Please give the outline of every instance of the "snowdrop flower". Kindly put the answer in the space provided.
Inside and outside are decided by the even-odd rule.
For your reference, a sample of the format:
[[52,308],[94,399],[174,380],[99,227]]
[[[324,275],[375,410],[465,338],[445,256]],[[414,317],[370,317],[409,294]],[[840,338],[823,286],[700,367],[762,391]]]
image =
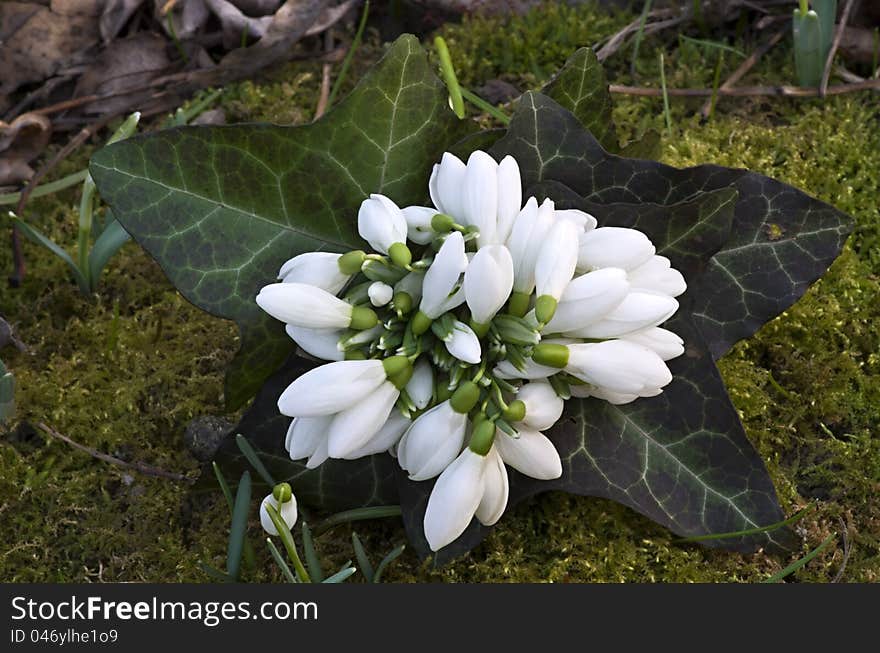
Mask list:
[[551,200],[545,200],[539,207],[535,198],[530,198],[516,217],[509,237],[506,243],[514,264],[514,280],[511,304],[512,312],[519,315],[525,314],[528,309],[528,298],[535,286],[535,269],[541,245],[554,223],[554,206]]
[[536,318],[542,323],[549,322],[555,313],[559,300],[573,276],[578,258],[578,228],[574,222],[569,220],[559,220],[550,230],[538,253],[535,268],[536,298]]
[[498,165],[491,156],[482,151],[478,150],[470,154],[466,167],[462,189],[462,211],[461,216],[462,224],[475,227],[480,232],[477,239],[479,246],[495,243],[498,206]]
[[317,451],[322,440],[326,440],[326,433],[333,416],[328,415],[313,417],[295,417],[289,426],[285,442],[285,448],[289,453],[291,459],[296,460],[310,457]]
[[522,206],[522,188],[520,171],[516,160],[509,155],[504,157],[498,165],[497,174],[497,220],[495,238],[495,242],[501,244],[505,243],[510,234],[514,221]]
[[523,385],[516,394],[516,399],[524,404],[524,417],[518,420],[517,424],[531,430],[542,431],[551,427],[558,421],[562,414],[564,406],[564,402],[556,393],[550,384],[544,381],[533,381]]
[[526,360],[522,369],[517,368],[511,361],[505,360],[498,363],[493,371],[496,376],[503,379],[544,379],[559,372],[557,368],[540,364],[530,358]]
[[678,302],[672,297],[652,293],[636,292],[630,292],[621,303],[600,320],[589,325],[567,333],[582,338],[613,338],[647,328],[659,325],[673,315],[678,310]]
[[475,328],[484,335],[491,320],[507,301],[513,286],[513,261],[509,251],[504,245],[490,245],[480,249],[470,261],[464,275],[464,289],[465,297]]
[[440,163],[434,166],[429,182],[429,191],[432,202],[439,211],[450,216],[457,217],[461,216],[463,203],[462,190],[466,167],[460,159],[451,153],[444,153]]
[[452,329],[448,336],[444,338],[445,345],[450,354],[459,360],[472,364],[479,364],[481,360],[481,347],[479,339],[474,331],[467,325],[460,321],[456,320],[453,324]]
[[385,196],[378,194],[372,194],[369,199],[363,200],[358,215],[358,231],[361,237],[368,242],[373,249],[384,254],[388,254],[395,262],[401,265],[408,265],[411,260],[411,254],[406,244],[408,225],[403,213],[395,203]]
[[267,313],[278,320],[296,326],[317,329],[323,328],[330,329],[352,328],[360,330],[373,327],[377,322],[378,318],[372,309],[360,306],[352,306],[326,291],[315,286],[293,282],[285,283],[273,284],[263,287],[256,298],[257,304]]
[[525,475],[540,480],[550,480],[558,478],[562,475],[562,466],[560,457],[553,443],[542,432],[523,429],[519,431],[519,438],[513,438],[501,432],[496,433],[495,444],[504,462]]
[[665,361],[678,357],[684,353],[683,339],[674,333],[665,329],[657,327],[653,327],[643,330],[621,336],[621,340],[632,342],[648,348],[652,350],[656,353]]
[[405,388],[408,395],[417,409],[420,410],[425,409],[432,400],[434,389],[433,369],[426,359],[422,359],[415,365],[412,377]]
[[620,304],[628,294],[630,287],[625,270],[617,268],[604,268],[577,277],[569,283],[562,295],[553,317],[543,330],[547,333],[559,333],[577,330],[601,319]]
[[424,518],[424,529],[426,538],[431,549],[436,551],[454,541],[467,527],[479,506],[484,494],[483,479],[486,463],[486,456],[482,456],[467,448],[458,455],[452,463],[447,466],[438,479],[430,495]]
[[450,399],[443,402],[418,417],[404,434],[398,445],[397,451],[398,461],[402,469],[408,471],[411,480],[419,481],[435,477],[443,471],[458,455],[464,445],[469,412],[474,406],[479,397],[479,390],[475,383],[467,382],[459,387]]
[[639,290],[646,290],[668,295],[672,297],[676,297],[684,293],[687,288],[686,283],[681,273],[672,267],[669,259],[662,256],[653,256],[644,263],[628,273],[628,280],[633,288]]
[[498,452],[498,448],[493,446],[487,455],[484,464],[482,496],[475,512],[475,516],[483,525],[488,526],[494,525],[501,517],[507,505],[509,494],[509,481],[506,466],[501,456]]
[[279,533],[266,508],[270,504],[278,513],[290,530],[296,522],[298,516],[297,503],[289,484],[285,483],[281,483],[274,488],[272,493],[268,495],[262,500],[260,508],[260,519],[262,527],[269,535],[277,536]]
[[339,264],[341,255],[327,252],[308,252],[297,256],[287,261],[279,271],[278,278],[284,282],[305,284],[315,286],[334,295],[338,293],[350,279],[352,275],[343,273]]
[[431,242],[437,235],[431,226],[433,217],[439,212],[435,209],[430,207],[414,206],[411,206],[401,209],[407,225],[407,238],[411,241],[421,245],[425,245]]
[[387,379],[405,371],[410,364],[405,358],[397,356],[381,360],[348,360],[329,363],[308,371],[290,384],[284,391],[277,402],[281,413],[289,416],[306,417],[335,414],[352,406],[376,391]]
[[371,437],[367,443],[360,448],[350,452],[342,458],[349,459],[355,459],[372,455],[387,451],[396,445],[405,431],[410,426],[411,421],[405,417],[398,411],[392,411],[388,419],[375,435]]
[[427,318],[427,322],[420,331],[424,332],[430,326],[430,321],[461,304],[464,300],[463,289],[459,287],[459,282],[468,265],[468,259],[466,255],[463,237],[460,232],[454,232],[448,235],[430,267],[424,276],[422,299],[420,305],[420,312]]
[[609,267],[616,267],[631,271],[646,262],[655,254],[655,248],[646,235],[637,230],[617,227],[602,227],[584,233],[580,238],[578,262],[577,266],[579,270],[588,270]]
[[329,427],[327,435],[329,457],[334,458],[347,458],[353,451],[366,447],[387,421],[401,391],[391,382],[385,380],[373,393],[334,415]]
[[387,284],[378,281],[371,284],[368,289],[368,294],[371,304],[376,307],[380,307],[389,303],[392,299],[394,292],[393,288]]

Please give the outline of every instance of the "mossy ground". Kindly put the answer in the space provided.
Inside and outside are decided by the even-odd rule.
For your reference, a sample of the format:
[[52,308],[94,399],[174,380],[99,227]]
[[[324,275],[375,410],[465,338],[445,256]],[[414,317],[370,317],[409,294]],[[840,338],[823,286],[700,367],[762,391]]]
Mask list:
[[[199,466],[183,447],[183,427],[198,414],[222,414],[222,374],[237,344],[234,326],[195,310],[170,287],[158,267],[134,244],[113,259],[95,298],[81,299],[60,260],[27,243],[28,277],[22,289],[0,288],[0,311],[16,328],[29,352],[2,351],[3,359],[16,376],[20,422],[0,438],[0,578],[5,581],[202,581],[201,560],[222,568],[229,514],[220,493],[192,494],[186,484],[148,477],[101,462],[41,433],[32,426],[42,421],[89,447],[172,471],[197,475]],[[851,552],[842,578],[853,581],[880,580],[880,442],[874,428],[880,423],[880,135],[877,96],[862,94],[818,100],[724,99],[706,124],[692,116],[699,103],[672,99],[672,131],[664,134],[662,160],[680,166],[709,162],[749,168],[791,183],[855,216],[858,227],[843,255],[799,303],[727,354],[719,366],[750,437],[766,461],[787,513],[814,501],[817,507],[798,524],[806,552],[832,531],[847,531]],[[524,581],[757,581],[782,568],[791,560],[761,553],[745,556],[676,543],[668,531],[609,501],[550,493],[516,507],[475,552],[438,570],[406,554],[387,571],[387,580]],[[496,77],[523,89],[539,87],[576,47],[594,43],[632,18],[628,13],[610,17],[587,5],[574,9],[553,5],[501,25],[500,19],[472,19],[443,28],[463,83],[474,87]],[[230,120],[269,120],[286,123],[311,120],[320,78],[320,64],[295,62],[261,79],[226,88],[222,101]],[[645,39],[632,77],[629,52],[620,52],[607,63],[613,81],[658,86],[658,50],[664,49],[669,86],[711,86],[718,51],[689,43]],[[26,217],[65,245],[74,243],[76,189],[31,203]],[[615,114],[624,142],[648,127],[666,132],[661,100],[617,98]],[[750,84],[782,82],[792,78],[789,49],[780,45],[743,81]],[[405,538],[394,520],[356,525],[369,550],[385,552]],[[829,581],[840,570],[844,555],[840,541],[795,575],[801,581]],[[318,538],[319,549],[334,562],[351,558],[350,528],[338,528]],[[258,561],[248,580],[279,579],[254,528]],[[350,85],[381,49],[374,35],[351,72]],[[59,168],[59,176],[83,166],[87,151]],[[722,74],[729,73],[739,60],[728,52]],[[11,267],[8,249],[0,247],[0,267]]]

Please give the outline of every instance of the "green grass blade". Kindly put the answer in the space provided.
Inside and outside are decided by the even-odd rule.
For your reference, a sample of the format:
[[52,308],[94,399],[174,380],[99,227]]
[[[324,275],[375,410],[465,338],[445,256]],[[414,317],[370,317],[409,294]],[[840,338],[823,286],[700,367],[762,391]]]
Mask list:
[[635,37],[630,68],[631,75],[635,75],[636,69],[636,64],[641,43],[643,36],[647,16],[651,9],[652,0],[646,0],[643,7],[640,17],[639,27]]
[[826,548],[838,534],[834,531],[819,546],[802,558],[788,566],[776,574],[760,582],[763,583],[776,583],[793,573],[807,564]]
[[332,584],[344,582],[357,571],[357,568],[349,566],[352,563],[349,561],[345,567],[338,572],[327,578],[323,582]]
[[510,117],[502,111],[474,93],[465,87],[460,88],[463,98],[478,108],[492,116],[505,125],[509,125],[511,121]]
[[321,533],[332,527],[340,524],[363,520],[390,517],[399,517],[402,513],[400,506],[373,506],[375,507],[361,508],[341,512],[330,516],[320,522],[315,526],[314,531],[316,535]]
[[670,135],[672,131],[672,126],[666,80],[665,71],[664,56],[663,52],[659,52],[659,63],[661,84],[664,110],[664,114],[667,131]]
[[126,243],[132,238],[116,219],[111,218],[102,232],[93,245],[89,258],[89,275],[93,291],[97,285],[104,268],[112,256]]
[[266,538],[267,545],[273,558],[278,565],[288,582],[293,583],[299,583],[299,582],[292,572],[287,564],[284,560],[271,538]]
[[374,576],[374,570],[364,547],[356,533],[352,532],[352,542],[356,558],[361,568],[361,572],[365,576],[367,583],[372,583]]
[[306,522],[302,523],[302,531],[304,555],[310,578],[314,582],[319,583],[324,580],[324,573],[316,550],[311,532]]
[[745,536],[767,532],[778,529],[796,522],[803,518],[805,515],[813,509],[814,505],[810,504],[790,517],[784,520],[762,527],[757,527],[739,531],[696,536],[674,540],[674,543],[689,543],[732,538]]
[[680,34],[678,37],[684,41],[698,45],[733,53],[742,58],[746,58],[747,54],[738,49],[723,43],[716,41],[704,39],[699,39]]
[[358,27],[351,45],[344,59],[338,75],[333,85],[330,93],[328,97],[327,108],[332,107],[335,99],[339,91],[346,76],[352,60],[357,49],[360,44],[366,24],[369,12],[370,2],[366,0]]
[[[84,181],[89,172],[86,168],[82,170],[64,177],[58,180],[37,186],[29,197],[33,199],[48,195],[78,184]],[[21,192],[15,192],[11,193],[0,194],[0,205],[16,205],[20,200]]]
[[227,554],[227,572],[230,577],[237,580],[239,575],[245,537],[251,497],[251,479],[249,471],[245,471],[242,476],[237,490],[233,510]]
[[[226,500],[226,501],[231,514],[234,508],[234,499],[230,488],[217,463],[213,461],[212,466],[216,477]],[[244,552],[243,552],[245,564],[250,568],[255,568],[255,552],[250,540],[246,537],[244,543]]]
[[243,435],[237,433],[236,438],[236,443],[240,450],[263,480],[268,484],[271,489],[277,484],[274,479],[265,467],[257,454]]
[[308,573],[301,560],[291,533],[288,526],[284,521],[280,514],[269,501],[266,505],[266,510],[272,521],[293,564],[300,581],[306,583],[311,583],[312,581]]
[[38,230],[22,220],[10,212],[9,214],[12,220],[29,240],[46,248],[64,261],[70,269],[79,287],[87,294],[89,286],[87,280],[76,264],[72,257],[62,248]]
[[199,562],[198,565],[202,571],[210,577],[223,582],[233,582],[233,579],[223,572],[204,562]]
[[401,545],[389,552],[378,565],[375,571],[372,582],[375,583],[380,583],[382,574],[389,564],[398,558],[405,550],[405,544],[401,544]]

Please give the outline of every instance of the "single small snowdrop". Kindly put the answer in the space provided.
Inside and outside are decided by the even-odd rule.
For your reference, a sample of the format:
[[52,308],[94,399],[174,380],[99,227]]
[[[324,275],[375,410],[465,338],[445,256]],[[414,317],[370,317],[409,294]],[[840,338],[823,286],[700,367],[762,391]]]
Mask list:
[[381,307],[386,305],[393,299],[394,289],[389,285],[380,281],[378,281],[371,284],[368,289],[368,294],[371,304],[375,307]]
[[339,329],[350,328],[359,330],[374,327],[378,320],[376,314],[371,308],[351,305],[328,292],[315,286],[292,282],[272,284],[261,289],[256,299],[259,306],[266,312],[280,321],[297,326],[316,329],[321,328]]
[[434,373],[431,365],[426,359],[422,359],[415,365],[412,376],[405,389],[414,405],[417,410],[421,410],[427,407],[431,402],[434,392]]
[[369,199],[363,200],[358,215],[358,230],[361,237],[368,242],[373,249],[384,254],[388,254],[395,262],[401,265],[408,265],[411,259],[411,254],[406,244],[408,228],[406,219],[402,211],[395,203],[385,196],[377,194],[372,194]]
[[460,232],[453,232],[447,236],[430,267],[424,276],[420,312],[424,316],[423,322],[414,324],[414,330],[418,325],[421,332],[427,330],[432,320],[460,305],[465,298],[460,282],[468,264],[463,238]]
[[282,483],[275,486],[272,493],[268,495],[262,500],[260,508],[260,519],[262,528],[270,535],[275,536],[279,534],[277,529],[267,510],[267,505],[275,509],[290,531],[298,519],[297,502],[289,484]]
[[319,359],[334,361],[341,361],[344,357],[344,353],[338,346],[345,333],[342,329],[314,329],[287,324],[285,328],[286,333],[307,353]]

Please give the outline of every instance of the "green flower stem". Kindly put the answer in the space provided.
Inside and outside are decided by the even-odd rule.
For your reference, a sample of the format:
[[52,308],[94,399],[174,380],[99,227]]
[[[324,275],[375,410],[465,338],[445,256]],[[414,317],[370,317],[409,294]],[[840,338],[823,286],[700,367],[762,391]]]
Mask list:
[[511,121],[510,117],[499,109],[466,88],[461,87],[461,91],[463,98],[467,100],[472,104],[490,115],[505,125],[509,125]]
[[77,264],[83,276],[86,280],[88,287],[82,290],[84,294],[90,293],[96,281],[89,278],[89,259],[93,218],[94,202],[96,187],[90,175],[87,175],[84,181],[79,213]]
[[[37,186],[29,197],[33,199],[51,194],[75,185],[85,180],[88,175],[88,170],[85,169],[66,176],[58,180]],[[18,203],[21,196],[21,191],[12,193],[0,194],[0,205],[14,205]]]
[[812,551],[802,558],[796,561],[776,574],[762,581],[762,583],[775,583],[780,581],[786,577],[804,566],[817,556],[837,537],[837,533],[833,532],[817,547]]
[[366,0],[359,24],[355,35],[351,45],[343,61],[340,71],[328,97],[327,106],[328,110],[332,106],[342,84],[345,78],[355,53],[361,41],[368,17],[370,5],[369,0]]
[[294,566],[297,577],[304,583],[311,583],[310,577],[301,560],[297,550],[289,527],[278,512],[268,501],[266,507],[267,513],[270,517]]
[[449,51],[444,39],[438,35],[434,42],[440,61],[441,72],[448,89],[453,111],[459,119],[463,119],[465,116],[464,104],[462,94],[462,90],[456,76]]

